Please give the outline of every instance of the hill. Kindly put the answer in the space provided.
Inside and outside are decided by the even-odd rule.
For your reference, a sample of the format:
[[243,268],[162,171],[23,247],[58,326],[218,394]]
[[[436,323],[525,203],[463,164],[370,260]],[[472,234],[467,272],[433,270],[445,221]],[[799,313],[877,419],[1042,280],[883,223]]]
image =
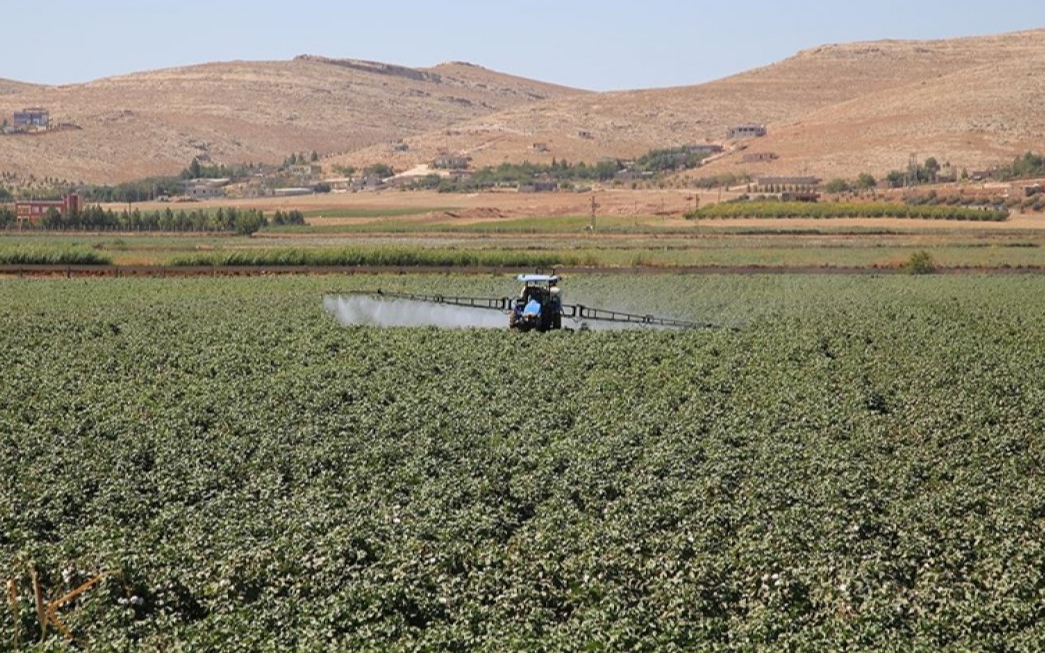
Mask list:
[[33,85],[13,80],[0,79],[0,95],[6,95],[24,92],[33,88]]
[[277,162],[292,152],[316,150],[322,154],[342,152],[441,128],[523,104],[573,94],[580,91],[510,76],[459,62],[422,70],[366,61],[301,56],[292,61],[218,63],[120,76],[79,85],[44,87],[0,82],[0,114],[7,115],[24,106],[47,106],[54,120],[75,124],[78,129],[37,136],[0,137],[0,157],[7,171],[91,182],[112,182],[180,171],[194,156],[224,163],[256,161]]
[[[726,157],[700,174],[723,170],[784,173],[855,174],[866,169],[879,173],[905,164],[912,150],[974,164],[1007,159],[1032,144],[1045,148],[1040,136],[1045,122],[1045,113],[1034,109],[1042,84],[1040,57],[1045,55],[1045,30],[995,36],[937,41],[887,41],[824,46],[804,51],[776,64],[698,86],[564,97],[488,115],[454,127],[407,139],[411,151],[399,153],[380,145],[338,159],[352,163],[383,161],[402,169],[430,160],[441,151],[471,155],[476,166],[523,160],[550,162],[552,158],[593,161],[603,157],[633,157],[655,148],[711,141],[723,143],[728,126],[745,122],[767,123],[771,137],[749,144],[753,151],[777,151],[781,159],[767,164],[744,164],[740,154]],[[547,152],[534,150],[534,143],[547,144]],[[881,128],[866,129],[872,122]]]

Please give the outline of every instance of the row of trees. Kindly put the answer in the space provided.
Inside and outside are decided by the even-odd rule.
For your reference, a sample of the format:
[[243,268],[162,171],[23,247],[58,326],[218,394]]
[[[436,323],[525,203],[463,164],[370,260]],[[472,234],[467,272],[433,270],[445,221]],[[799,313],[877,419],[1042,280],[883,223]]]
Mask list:
[[1028,152],[1021,157],[1017,157],[1011,165],[1002,167],[998,172],[999,177],[1005,180],[1009,180],[1025,178],[1036,178],[1045,177],[1045,156]]
[[[32,228],[47,230],[147,231],[168,232],[222,232],[249,235],[271,224],[276,226],[305,224],[304,216],[300,211],[276,212],[270,222],[263,212],[255,209],[220,208],[215,211],[193,210],[176,212],[169,208],[162,211],[143,212],[136,209],[129,211],[116,212],[96,206],[89,206],[78,212],[64,216],[52,209]],[[0,208],[0,228],[8,229],[17,225],[16,213],[9,208]]]
[[878,182],[875,177],[868,173],[861,173],[854,182],[840,178],[829,181],[824,187],[824,191],[828,193],[842,193],[858,191],[868,191],[877,188]]
[[653,150],[639,158],[635,161],[634,170],[638,172],[647,172],[660,173],[694,169],[699,166],[710,154],[706,152],[696,151],[689,147],[678,147],[665,149]]

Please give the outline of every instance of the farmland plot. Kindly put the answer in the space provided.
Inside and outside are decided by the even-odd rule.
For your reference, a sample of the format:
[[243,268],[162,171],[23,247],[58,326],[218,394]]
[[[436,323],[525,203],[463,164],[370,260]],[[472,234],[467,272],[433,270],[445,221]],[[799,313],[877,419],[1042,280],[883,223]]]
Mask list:
[[[390,277],[383,278],[210,280],[7,281],[0,287],[0,580],[11,579],[14,601],[0,615],[0,648],[41,639],[29,571],[37,570],[44,599],[55,600],[103,570],[111,575],[56,612],[84,650],[825,651],[1042,650],[1045,642],[1045,282],[1031,278],[727,277],[569,280],[571,300],[716,322],[739,330],[524,335],[498,331],[343,328],[322,309],[324,292],[361,288],[503,294],[504,278]],[[59,650],[65,637],[51,625],[43,649]]]

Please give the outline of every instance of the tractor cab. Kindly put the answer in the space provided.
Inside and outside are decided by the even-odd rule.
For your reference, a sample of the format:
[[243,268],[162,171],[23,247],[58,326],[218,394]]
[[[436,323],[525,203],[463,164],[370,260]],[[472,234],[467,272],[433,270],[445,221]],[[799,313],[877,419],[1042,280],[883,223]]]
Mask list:
[[562,328],[562,320],[563,308],[561,291],[558,285],[559,276],[533,274],[535,275],[521,275],[517,278],[523,285],[520,295],[512,302],[509,320],[511,328],[525,332],[532,331],[545,332]]

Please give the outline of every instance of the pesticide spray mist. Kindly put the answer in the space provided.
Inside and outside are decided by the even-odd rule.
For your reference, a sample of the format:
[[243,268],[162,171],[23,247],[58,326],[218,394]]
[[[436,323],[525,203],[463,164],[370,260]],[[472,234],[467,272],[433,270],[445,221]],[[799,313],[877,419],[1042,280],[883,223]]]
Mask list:
[[[506,329],[508,325],[508,316],[502,312],[399,299],[387,299],[361,295],[357,296],[328,296],[324,298],[324,307],[326,311],[336,317],[343,326],[367,326],[393,328],[416,327],[432,327],[452,329]],[[564,326],[571,329],[608,330],[654,330],[659,328],[650,325],[564,320]]]
[[410,327],[431,326],[441,328],[459,329],[468,328],[503,329],[507,324],[507,316],[499,312],[395,299],[388,300],[365,296],[353,296],[347,297],[329,296],[324,299],[325,310],[337,317],[343,326]]

